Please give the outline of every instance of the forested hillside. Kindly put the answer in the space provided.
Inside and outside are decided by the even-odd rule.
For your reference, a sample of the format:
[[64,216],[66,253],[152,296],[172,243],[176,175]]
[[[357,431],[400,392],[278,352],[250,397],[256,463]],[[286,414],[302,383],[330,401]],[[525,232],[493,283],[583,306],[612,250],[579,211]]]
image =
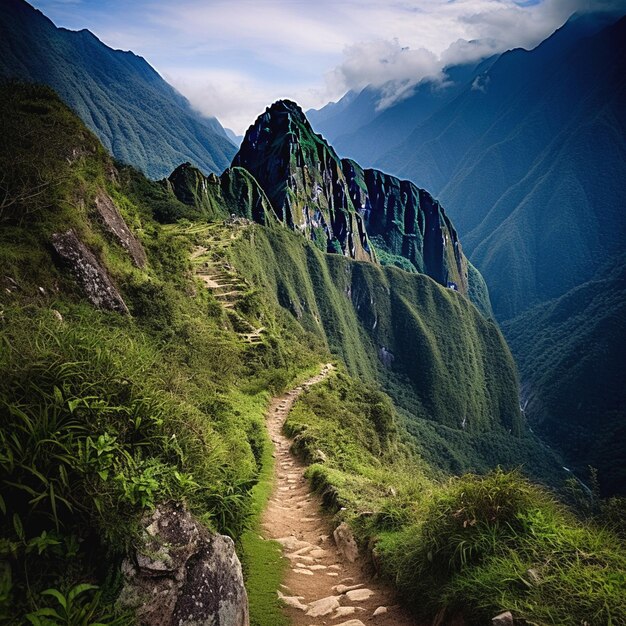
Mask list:
[[50,85],[97,136],[108,151],[118,160],[136,167],[153,179],[168,175],[181,162],[190,161],[206,172],[221,172],[229,163],[236,149],[217,120],[202,116],[193,110],[187,100],[173,88],[142,58],[129,51],[114,50],[106,46],[87,30],[73,31],[57,27],[46,17],[23,0],[4,0],[0,5],[0,78],[40,83]]

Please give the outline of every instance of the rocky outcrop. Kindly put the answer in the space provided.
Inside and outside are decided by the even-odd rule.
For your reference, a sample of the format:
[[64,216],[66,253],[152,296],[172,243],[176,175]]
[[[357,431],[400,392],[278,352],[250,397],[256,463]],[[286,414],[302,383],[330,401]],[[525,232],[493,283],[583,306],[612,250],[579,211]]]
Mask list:
[[128,252],[136,266],[140,268],[145,267],[147,260],[146,254],[142,245],[129,228],[112,199],[104,191],[100,191],[95,199],[95,205],[97,213],[106,229],[113,235],[124,249]]
[[116,311],[127,315],[129,311],[122,297],[112,281],[108,273],[91,250],[79,239],[73,229],[63,233],[52,234],[52,244],[60,263],[69,268],[91,303],[101,309]]
[[197,209],[202,217],[210,220],[223,219],[233,215],[246,218],[265,225],[275,222],[275,215],[271,204],[265,193],[251,174],[244,169],[237,167],[227,168],[220,177],[214,174],[207,176],[188,162],[176,168],[164,183],[180,201]]
[[145,544],[137,550],[133,558],[125,561],[122,568],[126,581],[118,603],[122,608],[135,610],[139,624],[147,626],[249,626],[247,595],[243,581],[241,566],[229,537],[210,533],[180,504],[160,505],[144,522]]
[[348,561],[352,562],[356,561],[359,555],[358,548],[352,532],[349,526],[344,521],[333,531],[333,537],[339,551]]
[[514,619],[512,614],[510,611],[506,611],[492,618],[492,626],[514,626]]
[[343,254],[358,260],[375,260],[362,219],[352,202],[340,160],[334,151],[321,136],[315,134],[300,107],[292,102],[284,100],[275,103],[264,112],[248,130],[238,153],[233,160],[233,166],[245,168],[255,178],[266,193],[281,223],[303,233],[324,251]]
[[399,179],[374,169],[363,169],[352,160],[342,159],[343,172],[348,182],[350,195],[353,203],[362,216],[368,235],[376,247],[380,247],[381,253],[407,259],[417,271],[426,274],[444,286],[449,286],[467,294],[468,290],[468,267],[456,232],[440,204],[427,192],[408,181]]

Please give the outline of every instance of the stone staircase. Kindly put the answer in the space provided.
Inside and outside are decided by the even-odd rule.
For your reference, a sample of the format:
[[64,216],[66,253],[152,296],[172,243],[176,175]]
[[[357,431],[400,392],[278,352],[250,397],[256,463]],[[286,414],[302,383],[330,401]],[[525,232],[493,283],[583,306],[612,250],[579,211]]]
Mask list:
[[255,327],[236,310],[237,305],[250,286],[245,281],[224,258],[224,251],[241,235],[241,229],[230,232],[223,227],[212,224],[203,226],[194,225],[186,229],[185,233],[201,237],[202,244],[195,247],[190,256],[196,275],[225,310],[242,341],[249,345],[258,345],[263,343],[264,327]]

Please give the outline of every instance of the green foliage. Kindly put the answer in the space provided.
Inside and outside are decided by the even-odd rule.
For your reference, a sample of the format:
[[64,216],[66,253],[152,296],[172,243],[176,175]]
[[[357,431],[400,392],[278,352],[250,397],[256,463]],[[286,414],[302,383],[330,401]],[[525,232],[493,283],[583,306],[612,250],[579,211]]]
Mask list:
[[241,538],[242,552],[242,560],[248,596],[251,626],[287,626],[287,620],[282,610],[277,592],[280,587],[287,564],[286,560],[282,555],[282,546],[276,542],[263,539],[261,535],[261,516],[270,497],[274,486],[274,459],[272,453],[272,447],[267,431],[264,426],[264,414],[265,404],[258,409],[259,421],[258,434],[259,440],[256,449],[258,450],[257,463],[260,469],[258,480],[251,491],[251,500],[249,526],[243,533]]
[[[24,2],[7,2],[0,4],[0,78],[46,84],[55,90],[68,105],[98,137],[107,150],[119,161],[133,165],[152,178],[167,176],[182,161],[192,161],[205,171],[221,172],[229,163],[236,151],[216,119],[202,116],[193,110],[186,99],[162,79],[144,59],[131,53],[110,49],[87,30],[75,31],[58,28],[43,15]],[[40,109],[31,107],[31,113],[37,114]]]
[[[327,505],[353,524],[360,541],[377,543],[382,565],[409,597],[430,578],[428,608],[466,606],[469,618],[481,618],[502,605],[529,619],[557,615],[567,625],[570,613],[554,598],[572,593],[581,616],[621,609],[614,590],[622,584],[623,547],[611,533],[576,523],[537,488],[502,472],[440,484],[441,473],[474,464],[483,472],[504,459],[511,465],[526,447],[538,455],[536,443],[522,433],[513,363],[498,329],[461,296],[420,275],[325,254],[286,229],[237,224],[179,223],[161,227],[154,217],[173,219],[179,206],[164,185],[147,183],[131,170],[118,171],[90,135],[48,91],[24,89],[8,96],[2,106],[25,129],[33,112],[20,113],[20,101],[50,107],[50,120],[42,115],[42,132],[60,133],[34,161],[44,163],[64,156],[63,137],[81,149],[65,180],[28,221],[11,218],[2,234],[1,258],[7,261],[7,288],[0,292],[0,411],[0,605],[2,620],[102,623],[125,619],[111,609],[120,585],[118,564],[138,539],[139,520],[163,500],[183,501],[209,528],[232,535],[243,556],[255,624],[277,623],[281,620],[276,593],[283,565],[277,545],[258,539],[259,515],[271,489],[271,453],[263,421],[268,395],[286,389],[332,351],[345,362],[331,379],[302,395],[286,425],[303,456],[314,462],[308,474]],[[83,304],[75,285],[52,265],[48,244],[51,233],[72,226],[107,268],[133,313],[130,317],[104,313]],[[90,217],[94,195],[105,189],[145,245],[149,263],[142,270],[133,266],[124,251]],[[199,261],[229,269],[242,294],[227,310],[192,277]],[[539,563],[556,583],[532,595],[513,576],[501,577],[505,565]],[[586,606],[580,598],[581,581],[588,575],[599,585]],[[240,335],[262,326],[255,343],[246,342]],[[188,255],[193,248],[207,251],[192,263]],[[499,590],[497,598],[486,593],[486,581]],[[397,403],[397,407],[377,386],[381,381]],[[409,577],[421,568],[424,581]],[[411,554],[420,561],[406,566]]]
[[[115,623],[111,607],[120,588],[119,565],[137,540],[140,518],[164,500],[183,501],[210,529],[231,535],[240,547],[247,526],[254,525],[252,492],[268,458],[263,415],[269,390],[281,391],[301,372],[320,360],[320,344],[294,323],[286,341],[282,336],[284,320],[267,310],[274,305],[250,290],[230,319],[210,295],[193,282],[188,252],[201,236],[183,226],[161,227],[152,214],[179,202],[161,194],[162,187],[125,168],[120,173],[89,132],[47,88],[22,87],[2,91],[2,118],[13,130],[1,147],[0,158],[7,165],[14,150],[29,154],[44,180],[54,181],[57,160],[65,173],[60,186],[46,185],[41,204],[24,196],[0,233],[3,270],[0,298],[0,481],[0,622],[24,624],[27,614],[41,623]],[[82,303],[83,296],[67,276],[56,269],[49,247],[50,234],[72,227],[108,269],[132,312],[132,318],[104,313]],[[125,252],[92,217],[93,197],[104,189],[145,245],[149,264],[143,269],[134,268]],[[261,344],[246,346],[230,322],[236,317],[243,326],[266,327]],[[84,591],[71,599],[76,613],[66,616],[60,598],[68,599],[72,588],[99,583],[102,592]],[[20,134],[30,128],[41,143],[41,151],[32,151]],[[30,103],[49,112],[33,119]],[[230,242],[230,229],[214,235]],[[16,198],[15,187],[7,188],[7,199]],[[249,569],[261,577],[256,561]],[[41,596],[46,588],[59,591]]]
[[[36,611],[29,613],[26,617],[32,626],[122,626],[132,623],[130,616],[126,617],[116,617],[106,613],[100,605],[100,595],[97,591],[98,587],[90,584],[80,584],[72,588],[65,594],[56,589],[48,589],[41,592],[41,596],[45,596],[52,599],[54,606],[41,608]],[[87,596],[95,590],[96,592],[90,600]]]
[[374,547],[378,567],[396,585],[419,617],[447,619],[461,612],[467,624],[483,624],[500,611],[511,610],[516,618],[532,623],[568,625],[623,624],[626,546],[614,531],[600,528],[624,513],[617,501],[599,504],[600,511],[583,524],[542,488],[528,482],[519,472],[505,472],[499,468],[485,476],[467,475],[445,481],[418,457],[416,446],[408,443],[400,420],[394,435],[379,449],[373,441],[369,390],[341,373],[337,376],[303,394],[290,413],[285,428],[295,439],[294,448],[307,459],[317,461],[306,471],[313,488],[319,492],[326,507],[351,524],[362,546]]
[[[322,254],[300,237],[284,229],[263,229],[253,225],[233,247],[229,258],[252,285],[264,286],[264,299],[272,299],[290,314],[285,320],[285,328],[292,328],[296,322],[319,338],[346,363],[350,373],[370,382],[381,382],[406,417],[407,424],[418,440],[428,433],[428,444],[436,442],[437,451],[430,455],[429,462],[440,457],[439,467],[456,471],[446,459],[461,458],[460,470],[485,471],[499,463],[512,467],[538,458],[542,477],[554,470],[554,463],[532,438],[520,437],[511,447],[511,434],[516,437],[523,434],[516,392],[515,367],[497,327],[483,318],[460,294],[441,287],[427,277],[389,267],[381,268],[368,263],[357,263],[338,256]],[[525,455],[517,456],[517,449],[523,450]]]
[[545,492],[529,484],[518,475],[497,471],[485,477],[466,476],[446,484],[429,503],[423,516],[400,533],[383,535],[378,549],[387,573],[393,577],[410,602],[426,614],[445,611],[451,614],[462,610],[472,623],[482,623],[498,611],[509,609],[515,616],[531,623],[578,624],[622,624],[626,609],[623,592],[626,555],[625,546],[613,535],[591,525],[581,525],[552,501]]

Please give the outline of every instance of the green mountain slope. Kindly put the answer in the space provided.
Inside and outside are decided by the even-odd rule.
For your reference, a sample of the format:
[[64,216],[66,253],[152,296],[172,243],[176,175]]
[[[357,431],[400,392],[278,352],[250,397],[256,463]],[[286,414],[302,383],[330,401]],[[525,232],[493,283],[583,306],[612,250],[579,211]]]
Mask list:
[[613,14],[589,13],[575,16],[534,50],[514,49],[475,66],[450,67],[450,86],[437,90],[428,83],[421,84],[410,97],[377,111],[383,93],[370,88],[332,107],[313,114],[316,129],[329,137],[339,154],[413,182],[429,190],[444,205],[462,239],[466,254],[487,280],[497,318],[505,320],[534,305],[558,297],[581,282],[591,279],[607,257],[621,249],[625,237],[622,207],[626,201],[625,118],[624,20]]
[[491,315],[488,295],[484,282],[475,270],[470,271],[455,230],[440,204],[425,191],[406,181],[401,181],[376,170],[364,170],[354,161],[339,159],[331,146],[320,136],[314,133],[306,117],[296,104],[288,101],[279,101],[267,109],[247,132],[232,165],[248,169],[266,193],[280,222],[303,234],[316,243],[321,250],[340,253],[358,260],[379,260],[382,264],[397,265],[407,270],[425,273],[438,282],[470,296],[485,315]]
[[141,57],[107,47],[87,30],[76,32],[56,27],[50,20],[23,0],[5,0],[0,5],[0,78],[42,83],[50,85],[97,136],[105,147],[120,161],[131,164],[155,179],[169,174],[181,162],[190,161],[206,172],[221,172],[230,162],[236,149],[216,119],[203,117],[193,110],[186,99],[163,80],[155,70]]
[[[250,584],[263,584],[263,611],[252,605],[253,623],[269,626],[281,619],[275,590],[281,577],[275,545],[259,541],[258,516],[272,463],[272,449],[263,420],[270,396],[305,378],[333,351],[341,374],[324,403],[312,402],[306,421],[299,412],[300,443],[324,448],[329,465],[311,470],[323,487],[334,486],[357,530],[362,523],[359,537],[380,546],[385,572],[400,585],[408,598],[430,587],[424,610],[431,619],[441,606],[463,607],[470,624],[501,608],[488,578],[497,579],[508,602],[531,620],[552,613],[568,626],[587,614],[618,615],[624,601],[610,584],[621,571],[622,547],[615,535],[579,525],[524,480],[501,475],[447,483],[446,473],[526,462],[547,476],[552,469],[547,455],[522,428],[513,360],[496,325],[485,319],[465,297],[425,276],[325,252],[275,219],[266,226],[243,219],[223,220],[235,205],[243,217],[268,204],[250,173],[234,169],[205,197],[202,179],[188,166],[178,172],[202,204],[198,208],[177,199],[170,181],[152,182],[132,168],[117,166],[97,140],[48,87],[13,85],[0,91],[0,266],[0,414],[0,621],[7,624],[75,622],[82,611],[95,623],[125,625],[135,622],[115,601],[126,578],[119,564],[143,543],[139,520],[161,502],[183,502],[207,528],[233,536]],[[560,569],[541,569],[554,581],[529,595],[519,580],[536,559],[546,563],[557,545]],[[470,546],[471,557],[452,567],[444,546]],[[340,463],[357,462],[348,478],[330,446],[353,450]],[[594,593],[583,603],[576,580],[597,580]],[[344,488],[349,480],[361,496],[375,495],[364,509]],[[397,397],[398,410],[376,386],[379,380]],[[64,604],[71,617],[56,620],[50,611]],[[444,544],[428,533],[433,524],[443,530]],[[513,564],[502,578],[501,558]],[[214,210],[214,221],[193,220]],[[580,550],[591,556],[581,563]]]
[[504,331],[518,361],[522,378],[526,414],[535,429],[552,444],[562,449],[567,464],[581,475],[587,475],[589,464],[597,469],[601,488],[605,494],[626,494],[626,450],[624,446],[626,422],[626,368],[622,357],[626,343],[626,260],[623,256],[610,265],[601,277],[579,286],[558,299],[538,306],[504,324]]

